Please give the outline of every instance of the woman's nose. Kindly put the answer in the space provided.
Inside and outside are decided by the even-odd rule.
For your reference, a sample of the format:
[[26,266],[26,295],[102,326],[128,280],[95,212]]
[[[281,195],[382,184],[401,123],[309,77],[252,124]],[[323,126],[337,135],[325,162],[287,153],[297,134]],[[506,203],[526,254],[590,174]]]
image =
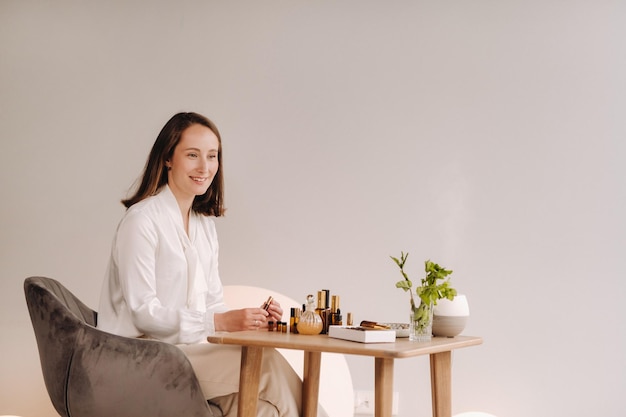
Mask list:
[[202,172],[208,172],[209,168],[209,161],[205,160],[207,159],[199,159],[198,170]]

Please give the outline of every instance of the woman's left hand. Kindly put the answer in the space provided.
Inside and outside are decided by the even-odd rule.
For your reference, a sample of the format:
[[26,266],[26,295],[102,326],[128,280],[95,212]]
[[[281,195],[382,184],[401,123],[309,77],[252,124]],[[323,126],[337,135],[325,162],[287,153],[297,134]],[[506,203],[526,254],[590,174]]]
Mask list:
[[276,300],[272,299],[268,307],[267,306],[267,311],[269,314],[268,320],[280,321],[282,320],[283,310],[280,305]]

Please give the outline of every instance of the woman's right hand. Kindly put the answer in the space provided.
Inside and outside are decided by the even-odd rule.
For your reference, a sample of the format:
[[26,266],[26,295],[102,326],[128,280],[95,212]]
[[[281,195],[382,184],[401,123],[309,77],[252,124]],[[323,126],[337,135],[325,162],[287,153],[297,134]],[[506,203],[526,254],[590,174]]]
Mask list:
[[222,313],[215,313],[214,317],[215,331],[228,331],[230,332],[246,330],[256,330],[262,328],[267,328],[268,312],[261,308],[243,308],[245,309],[232,310]]

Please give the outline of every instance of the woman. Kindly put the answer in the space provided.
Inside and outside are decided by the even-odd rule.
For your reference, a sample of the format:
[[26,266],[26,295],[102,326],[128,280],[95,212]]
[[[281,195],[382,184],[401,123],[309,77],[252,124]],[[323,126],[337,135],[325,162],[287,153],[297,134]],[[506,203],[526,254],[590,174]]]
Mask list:
[[[180,113],[173,116],[161,130],[150,152],[139,187],[133,196],[122,201],[128,210],[119,225],[113,242],[110,260],[101,295],[98,325],[102,330],[128,337],[148,337],[176,344],[186,353],[197,375],[206,398],[218,404],[226,416],[236,415],[236,396],[229,395],[238,392],[240,357],[240,347],[205,344],[206,336],[217,331],[234,331],[266,328],[268,320],[280,320],[283,313],[281,306],[273,300],[267,310],[259,307],[228,311],[224,303],[222,285],[218,272],[218,243],[213,217],[224,215],[223,196],[224,185],[221,138],[216,126],[204,116],[194,113]],[[275,351],[267,351],[264,357],[259,398],[259,415],[292,417],[300,415],[301,381],[285,360]]]

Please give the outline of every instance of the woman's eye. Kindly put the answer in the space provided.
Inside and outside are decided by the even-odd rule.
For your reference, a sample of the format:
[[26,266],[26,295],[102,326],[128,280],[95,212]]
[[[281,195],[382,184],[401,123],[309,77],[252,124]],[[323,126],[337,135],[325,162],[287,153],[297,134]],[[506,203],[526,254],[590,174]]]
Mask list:
[[189,157],[196,158],[197,156],[197,154],[195,153],[189,153],[188,155]]

